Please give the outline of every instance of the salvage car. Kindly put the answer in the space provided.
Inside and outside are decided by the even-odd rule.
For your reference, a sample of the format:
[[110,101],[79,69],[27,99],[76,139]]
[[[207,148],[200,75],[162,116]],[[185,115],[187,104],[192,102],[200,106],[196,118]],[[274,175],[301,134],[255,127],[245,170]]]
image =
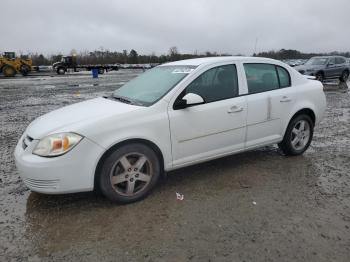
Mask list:
[[322,81],[326,79],[338,79],[343,82],[345,82],[348,80],[350,69],[350,65],[345,57],[339,56],[319,56],[317,57],[313,57],[308,60],[305,64],[295,67],[296,71],[297,70],[302,74],[313,76],[315,76],[317,80]]
[[161,65],[147,71],[116,90],[112,95],[93,99],[67,106],[39,117],[28,126],[15,148],[15,160],[20,175],[29,189],[40,193],[55,194],[99,190],[111,200],[120,203],[130,203],[141,199],[148,195],[165,172],[187,166],[272,144],[277,144],[285,155],[293,156],[302,154],[309,146],[312,141],[314,126],[321,121],[326,107],[326,101],[322,83],[315,80],[310,80],[286,64],[272,59],[245,57],[217,57],[185,60]]

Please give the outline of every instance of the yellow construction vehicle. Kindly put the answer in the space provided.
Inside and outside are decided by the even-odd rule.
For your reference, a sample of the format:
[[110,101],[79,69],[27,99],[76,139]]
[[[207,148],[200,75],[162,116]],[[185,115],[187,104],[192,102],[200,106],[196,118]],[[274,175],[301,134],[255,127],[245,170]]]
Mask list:
[[5,52],[3,56],[0,56],[0,73],[4,73],[2,74],[7,77],[12,77],[16,75],[17,73],[21,73],[24,76],[28,75],[28,73],[32,71],[32,61],[31,59],[19,58],[15,56],[17,55],[13,52]]

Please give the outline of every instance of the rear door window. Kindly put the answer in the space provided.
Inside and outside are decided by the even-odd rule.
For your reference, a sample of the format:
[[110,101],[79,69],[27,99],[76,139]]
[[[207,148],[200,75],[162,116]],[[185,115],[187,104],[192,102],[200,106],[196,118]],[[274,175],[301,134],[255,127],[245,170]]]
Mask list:
[[336,57],[335,59],[335,63],[338,64],[342,64],[346,62],[346,60],[344,58],[340,57]]
[[246,75],[249,93],[252,94],[264,92],[284,87],[287,87],[291,85],[290,76],[287,70],[279,66],[268,64],[252,63],[244,64],[244,67]]

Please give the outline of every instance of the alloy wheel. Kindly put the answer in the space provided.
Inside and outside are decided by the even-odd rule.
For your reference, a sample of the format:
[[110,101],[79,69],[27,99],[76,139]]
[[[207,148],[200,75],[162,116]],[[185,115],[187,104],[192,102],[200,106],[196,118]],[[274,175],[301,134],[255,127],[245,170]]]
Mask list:
[[291,140],[291,144],[294,149],[298,151],[303,150],[308,143],[310,138],[310,130],[311,132],[310,124],[305,120],[300,120],[295,124],[293,129],[292,130]]
[[152,178],[153,173],[153,169],[151,161],[144,155],[136,152],[127,154],[118,159],[112,168],[110,174],[110,180],[114,190],[121,195],[130,197],[135,195],[143,191],[147,187],[150,182]]

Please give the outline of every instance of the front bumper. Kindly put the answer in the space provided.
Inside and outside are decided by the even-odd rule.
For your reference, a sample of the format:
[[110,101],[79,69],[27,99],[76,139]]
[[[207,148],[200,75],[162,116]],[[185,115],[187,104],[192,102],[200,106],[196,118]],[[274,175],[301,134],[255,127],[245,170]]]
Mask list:
[[17,144],[14,155],[15,157],[15,162],[21,178],[29,189],[36,192],[50,194],[73,193],[93,190],[95,169],[98,161],[105,150],[95,143],[86,138],[82,139],[79,144],[74,147],[71,151],[61,156],[48,158],[35,155],[32,152],[39,140],[26,141],[26,145],[24,145],[23,140],[27,135],[23,135]]
[[305,70],[307,71],[303,70],[299,70],[298,72],[304,75],[315,76],[315,71]]

